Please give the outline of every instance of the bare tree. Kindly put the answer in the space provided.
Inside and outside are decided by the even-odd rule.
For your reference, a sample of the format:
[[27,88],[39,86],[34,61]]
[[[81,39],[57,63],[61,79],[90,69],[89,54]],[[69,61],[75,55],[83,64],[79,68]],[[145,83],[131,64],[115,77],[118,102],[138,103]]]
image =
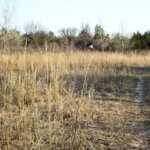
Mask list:
[[30,36],[31,39],[32,37],[32,41],[33,43],[32,44],[36,47],[37,46],[35,38],[35,33],[41,30],[42,29],[40,24],[37,24],[33,22],[29,22],[24,25],[25,37],[25,44],[24,42],[25,46],[25,52],[27,47],[28,44],[27,44],[29,41],[30,40],[28,36]]
[[14,18],[16,8],[16,4],[15,0],[3,0],[2,7],[1,8],[1,12],[0,23],[1,27],[6,29],[9,30],[12,24],[12,22]]
[[41,24],[36,23],[32,22],[29,22],[24,25],[24,29],[26,34],[30,34],[30,33],[34,34],[39,31],[43,29],[42,28]]
[[69,44],[70,47],[71,45],[72,44],[77,33],[77,29],[75,28],[64,28],[59,31],[61,36],[62,37],[64,42],[63,41],[64,45],[64,46],[68,44]]
[[121,49],[123,53],[125,49],[125,24],[122,20],[120,23],[121,32],[120,35],[121,45]]
[[0,39],[2,43],[3,47],[3,51],[5,52],[5,50],[7,43],[9,40],[9,32],[11,28],[13,19],[15,14],[15,7],[16,5],[15,0],[3,0],[0,12],[0,25],[1,35],[1,39]]
[[42,25],[37,23],[37,24],[33,22],[29,22],[24,25],[24,29],[25,33],[23,37],[24,37],[24,40],[25,52],[27,47],[29,45],[27,44],[34,46],[32,47],[37,48],[39,46],[45,45],[45,49],[47,52],[48,40],[48,35],[46,31],[44,30],[43,29]]
[[130,41],[128,37],[126,36],[124,36],[119,33],[114,33],[116,34],[113,34],[110,41],[109,46],[110,49],[119,51],[124,52],[124,50],[128,49],[129,47],[129,41]]

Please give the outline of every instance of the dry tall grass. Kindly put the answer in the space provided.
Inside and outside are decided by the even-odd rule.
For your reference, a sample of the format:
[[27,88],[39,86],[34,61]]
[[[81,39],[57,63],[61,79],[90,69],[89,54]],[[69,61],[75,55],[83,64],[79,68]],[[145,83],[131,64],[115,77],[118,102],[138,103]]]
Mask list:
[[[118,53],[86,52],[63,52],[57,53],[45,52],[23,53],[2,54],[0,56],[0,141],[1,149],[35,149],[94,149],[107,149],[109,142],[110,143],[109,147],[114,148],[118,145],[119,147],[119,140],[125,140],[124,134],[116,133],[115,130],[111,130],[111,125],[114,124],[123,122],[128,119],[122,115],[129,107],[125,104],[97,101],[94,100],[97,95],[102,95],[99,89],[103,88],[112,77],[128,75],[131,74],[129,67],[136,66],[150,66],[150,57],[149,53],[144,54],[130,53],[126,54]],[[111,140],[111,135],[119,137]],[[133,105],[132,112],[136,111]],[[127,146],[124,142],[124,148]],[[128,111],[129,115],[132,111]],[[114,86],[110,84],[109,86]]]

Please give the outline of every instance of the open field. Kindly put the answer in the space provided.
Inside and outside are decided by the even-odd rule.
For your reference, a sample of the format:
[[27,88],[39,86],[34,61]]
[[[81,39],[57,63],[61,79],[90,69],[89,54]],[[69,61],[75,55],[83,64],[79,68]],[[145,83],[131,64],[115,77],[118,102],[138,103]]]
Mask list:
[[102,149],[106,150],[144,149],[150,149],[150,95],[149,91],[150,87],[150,53],[147,52],[139,54],[135,52],[126,53],[126,54],[114,52],[113,53],[105,52],[61,52],[57,53],[47,52],[20,53],[0,54],[0,145],[0,149],[29,150],[43,150],[54,149],[97,150]]

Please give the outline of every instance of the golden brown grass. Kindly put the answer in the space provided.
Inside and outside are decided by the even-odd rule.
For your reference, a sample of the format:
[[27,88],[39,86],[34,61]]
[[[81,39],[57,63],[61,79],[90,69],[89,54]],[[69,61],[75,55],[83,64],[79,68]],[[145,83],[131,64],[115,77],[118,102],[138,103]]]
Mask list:
[[[133,134],[126,134],[121,130],[126,130],[121,126],[129,127],[125,125],[133,123],[135,113],[138,114],[138,109],[134,106],[130,106],[125,103],[110,101],[101,101],[101,99],[105,91],[105,86],[114,90],[114,91],[105,93],[107,94],[106,98],[113,98],[117,99],[117,90],[119,87],[112,82],[109,81],[114,78],[128,75],[133,76],[133,74],[130,70],[131,67],[135,67],[150,66],[150,57],[149,53],[144,54],[130,53],[125,54],[119,53],[86,52],[62,52],[58,53],[46,52],[22,53],[16,52],[18,53],[4,54],[0,54],[0,141],[1,149],[46,149],[108,149],[126,149],[129,141],[133,138]],[[128,89],[130,85],[126,84],[125,89]],[[123,146],[119,146],[121,142]],[[99,100],[96,100],[97,96]]]

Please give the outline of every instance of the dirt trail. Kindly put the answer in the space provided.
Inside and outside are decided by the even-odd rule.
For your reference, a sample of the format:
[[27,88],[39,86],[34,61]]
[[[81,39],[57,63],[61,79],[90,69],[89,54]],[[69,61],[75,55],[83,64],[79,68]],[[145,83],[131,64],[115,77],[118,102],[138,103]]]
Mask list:
[[142,105],[144,93],[143,89],[144,85],[144,79],[142,77],[138,77],[137,87],[135,89],[135,94],[136,92],[135,98],[135,102],[140,105],[141,103]]
[[[137,139],[132,141],[131,141],[130,145],[135,149],[140,150],[138,149],[145,150],[149,150],[150,148],[150,116],[149,112],[145,114],[146,110],[150,109],[149,88],[150,90],[150,69],[145,69],[144,71],[142,70],[137,70],[141,72],[138,75],[135,90],[135,96],[134,105],[137,106],[137,116],[135,116],[135,122],[133,126],[133,130],[135,131],[136,136],[137,134]],[[141,120],[143,121],[138,121]]]
[[138,81],[137,81],[135,89],[135,95],[134,99],[135,99],[134,101],[135,105],[140,105],[138,106],[143,105],[150,105],[150,99],[147,98],[150,96],[149,90],[150,92],[149,88],[150,88],[149,82],[150,84],[150,76],[147,76],[147,74],[142,74],[144,75],[141,75],[138,77],[137,78]]

